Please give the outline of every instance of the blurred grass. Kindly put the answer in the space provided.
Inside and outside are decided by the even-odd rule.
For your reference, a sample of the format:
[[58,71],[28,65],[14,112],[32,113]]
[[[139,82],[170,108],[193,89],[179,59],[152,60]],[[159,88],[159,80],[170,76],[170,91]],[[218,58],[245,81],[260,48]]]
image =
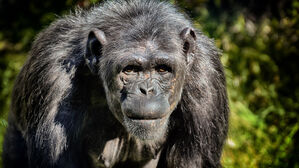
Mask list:
[[[181,7],[194,21],[195,26],[203,30],[209,37],[214,38],[217,46],[223,50],[223,55],[221,59],[225,67],[231,112],[229,133],[222,157],[223,166],[228,168],[289,167],[299,168],[299,118],[298,114],[299,108],[299,71],[297,58],[299,54],[298,48],[299,44],[299,4],[297,0],[281,1],[245,0],[247,1],[225,0],[201,0],[175,1],[170,1]],[[0,20],[0,131],[0,143],[2,144],[7,121],[6,120],[9,109],[10,97],[13,82],[23,63],[32,41],[37,32],[56,18],[53,12],[60,14],[66,13],[75,4],[85,7],[89,6],[99,0],[86,0],[76,1],[59,1],[59,4],[47,0],[42,4],[31,2],[27,5],[31,6],[28,11],[33,18],[15,20],[8,29],[6,20]],[[5,8],[7,13],[9,8]]]

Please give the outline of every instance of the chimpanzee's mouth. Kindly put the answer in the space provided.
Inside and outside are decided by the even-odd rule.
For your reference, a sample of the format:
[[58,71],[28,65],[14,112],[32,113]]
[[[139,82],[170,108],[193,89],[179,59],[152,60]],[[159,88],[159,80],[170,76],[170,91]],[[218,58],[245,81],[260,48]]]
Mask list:
[[128,117],[129,119],[134,120],[138,120],[142,121],[143,120],[148,121],[149,120],[153,120],[162,119],[160,118],[149,118],[135,117]]
[[142,121],[145,120],[143,121],[157,120],[165,118],[165,116],[167,116],[167,113],[164,114],[166,115],[161,116],[141,116],[133,115],[135,116],[128,114],[126,114],[126,118],[127,117],[132,120],[138,120]]
[[161,116],[157,117],[140,116],[136,117],[137,116],[132,117],[127,115],[124,116],[126,123],[130,123],[136,126],[146,127],[150,127],[152,128],[156,127],[156,128],[161,126],[165,124],[169,117],[166,112],[166,115]]

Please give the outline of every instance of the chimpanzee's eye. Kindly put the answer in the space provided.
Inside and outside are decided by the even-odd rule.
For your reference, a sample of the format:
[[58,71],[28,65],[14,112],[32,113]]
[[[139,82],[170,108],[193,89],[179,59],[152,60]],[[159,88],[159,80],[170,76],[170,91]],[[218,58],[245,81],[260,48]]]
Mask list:
[[155,70],[160,73],[163,73],[172,72],[172,71],[171,67],[168,66],[164,64],[160,65],[159,65],[155,67]]
[[122,71],[127,74],[132,74],[130,73],[138,72],[142,71],[142,67],[134,65],[129,65],[125,67]]

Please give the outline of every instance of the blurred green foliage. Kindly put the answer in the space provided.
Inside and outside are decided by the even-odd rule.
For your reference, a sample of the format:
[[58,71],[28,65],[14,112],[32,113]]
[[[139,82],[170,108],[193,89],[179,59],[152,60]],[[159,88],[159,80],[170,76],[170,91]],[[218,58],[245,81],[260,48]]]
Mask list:
[[[299,168],[299,69],[298,65],[299,49],[299,0],[276,0],[272,1],[262,0],[246,0],[242,1],[232,0],[171,0],[171,2],[181,7],[194,21],[194,25],[206,33],[209,37],[214,38],[217,46],[223,50],[222,61],[225,67],[231,112],[229,134],[222,158],[223,166],[239,168],[252,167],[291,167]],[[43,28],[60,15],[67,13],[76,5],[87,8],[100,0],[45,0],[41,1],[33,0],[16,1],[12,0],[0,0],[0,141],[2,145],[4,132],[7,125],[7,115],[9,110],[10,96],[14,80],[25,60],[35,35]]]

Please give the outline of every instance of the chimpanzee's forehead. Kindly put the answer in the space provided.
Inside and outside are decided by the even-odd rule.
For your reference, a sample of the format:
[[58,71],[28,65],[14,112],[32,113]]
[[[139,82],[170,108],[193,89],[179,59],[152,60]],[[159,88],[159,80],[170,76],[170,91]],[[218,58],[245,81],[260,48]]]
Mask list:
[[[180,49],[182,46],[181,47],[177,47],[178,44],[174,43],[170,41],[160,41],[156,40],[149,40],[125,42],[124,41],[114,42],[119,44],[110,44],[109,49],[107,55],[111,58],[118,57],[116,58],[125,57],[135,57],[141,59],[147,59],[157,57],[166,57],[178,60],[182,57],[183,60],[183,56],[182,53]],[[163,43],[167,43],[168,44],[163,44]]]
[[173,33],[169,32],[168,34],[158,34],[148,35],[144,34],[144,35],[139,34],[135,35],[135,34],[128,35],[126,34],[122,36],[118,36],[118,38],[113,39],[109,42],[108,46],[110,50],[108,51],[112,51],[114,50],[118,51],[122,50],[126,51],[128,50],[141,51],[154,52],[158,50],[170,53],[178,53],[182,47],[182,43],[183,41],[179,38],[179,34],[177,33]]

